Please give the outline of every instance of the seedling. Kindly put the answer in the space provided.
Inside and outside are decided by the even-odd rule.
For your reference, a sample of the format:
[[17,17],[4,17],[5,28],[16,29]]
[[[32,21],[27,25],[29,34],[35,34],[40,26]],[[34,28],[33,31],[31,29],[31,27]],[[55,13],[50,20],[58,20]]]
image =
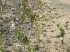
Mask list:
[[64,39],[63,39],[65,34],[64,30],[61,26],[60,28],[60,24],[57,24],[56,27],[60,29],[61,41],[62,44],[64,44]]
[[47,12],[45,13],[36,20],[38,20],[42,18],[48,14]]

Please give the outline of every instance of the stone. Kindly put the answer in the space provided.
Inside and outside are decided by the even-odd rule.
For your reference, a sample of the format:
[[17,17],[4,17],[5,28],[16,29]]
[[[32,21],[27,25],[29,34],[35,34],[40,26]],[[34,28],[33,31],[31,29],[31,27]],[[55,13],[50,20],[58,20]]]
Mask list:
[[31,31],[30,35],[34,35],[32,36],[36,35],[34,31]]
[[52,38],[54,38],[54,36],[49,36]]
[[43,37],[46,37],[48,35],[45,33],[44,32]]
[[68,27],[68,24],[65,24],[64,27]]
[[58,41],[53,41],[56,43],[58,43]]
[[55,15],[60,15],[57,13],[55,13]]
[[40,42],[43,40],[39,39],[37,40]]
[[5,45],[8,46],[12,46],[14,44],[7,42],[5,42]]
[[23,29],[26,29],[27,27],[27,25],[25,24],[23,24]]
[[45,28],[43,31],[43,32],[47,32]]
[[47,24],[47,27],[52,26],[49,24]]
[[30,27],[27,27],[28,30],[30,30]]
[[37,10],[38,8],[38,6],[34,7],[34,10]]
[[49,40],[47,40],[47,43],[51,43],[51,41]]
[[42,47],[43,48],[45,48],[44,44]]
[[6,50],[6,52],[12,52],[10,50]]
[[0,25],[4,24],[3,23],[2,19],[1,21],[0,19]]
[[53,23],[56,23],[54,22],[56,21],[52,20]]
[[56,35],[55,38],[60,38],[60,35]]
[[64,22],[67,23],[69,23],[69,21]]
[[40,51],[44,52],[47,50],[43,49]]
[[39,44],[37,42],[35,45],[35,50],[39,50]]
[[54,32],[54,30],[51,30],[51,32]]

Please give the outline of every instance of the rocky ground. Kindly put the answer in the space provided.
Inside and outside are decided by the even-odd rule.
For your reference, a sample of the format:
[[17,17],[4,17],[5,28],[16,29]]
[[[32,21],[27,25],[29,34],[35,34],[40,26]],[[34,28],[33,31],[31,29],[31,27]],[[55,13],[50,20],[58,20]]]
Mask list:
[[[37,13],[37,17],[40,16],[45,13],[48,12],[46,16],[37,21],[37,22],[42,23],[44,24],[43,33],[44,34],[40,34],[39,40],[40,40],[39,42],[35,44],[35,52],[70,52],[70,44],[69,46],[70,42],[70,35],[69,37],[70,31],[69,33],[70,27],[70,21],[69,23],[70,19],[70,18],[66,12],[64,12],[64,10],[59,7],[57,7],[54,3],[46,1],[46,2],[42,0],[44,4],[41,8],[37,8],[39,7],[37,5],[33,5],[35,6],[33,10],[33,12]],[[16,37],[15,39],[14,30],[15,29],[11,28],[12,23],[15,23],[17,28],[18,26],[20,29],[24,29],[23,32],[24,33],[28,35],[26,36],[30,37],[29,39],[31,42],[31,46],[33,42],[36,41],[36,34],[37,36],[35,29],[31,27],[31,23],[30,18],[26,17],[26,20],[22,22],[24,23],[22,24],[21,25],[22,21],[19,19],[19,15],[18,15],[20,12],[16,7],[18,3],[19,2],[21,1],[12,0],[11,1],[7,1],[7,6],[4,12],[3,13],[2,17],[0,17],[0,23],[2,23],[2,26],[0,26],[1,29],[2,27],[6,29],[4,33],[1,34],[0,32],[0,43],[3,42],[1,46],[0,44],[0,48],[2,48],[8,51],[5,52],[19,52],[20,47],[21,48],[24,49],[23,44],[22,46]],[[62,46],[61,41],[60,33],[59,29],[56,28],[56,25],[60,23],[58,22],[60,22],[62,26],[65,31],[64,42],[65,42],[64,47]],[[30,4],[32,5],[28,5],[32,7],[33,1],[29,0],[29,4]],[[28,49],[27,45],[25,51],[23,49],[23,52],[29,52],[27,51]],[[48,23],[45,19],[47,18],[49,20]],[[31,34],[31,38],[30,36]]]

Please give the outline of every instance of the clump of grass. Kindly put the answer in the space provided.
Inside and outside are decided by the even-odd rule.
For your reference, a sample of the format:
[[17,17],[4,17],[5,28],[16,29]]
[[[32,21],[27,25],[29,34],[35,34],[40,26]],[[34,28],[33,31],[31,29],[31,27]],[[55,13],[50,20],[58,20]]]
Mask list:
[[[26,2],[24,1],[22,1],[22,6],[21,3],[19,3],[17,8],[24,13],[22,14],[20,13],[19,15],[23,22],[23,19],[24,21],[26,17],[24,15],[28,16],[28,17],[32,20],[30,21],[35,20],[36,16],[36,13],[32,13],[31,10],[32,9],[28,7],[27,3],[27,0],[26,1]],[[23,8],[20,7],[23,6]]]
[[[29,49],[28,48],[28,52],[31,52],[31,46],[27,36],[25,35],[27,34],[23,34],[22,31],[21,31],[17,28],[15,28],[15,36],[19,35],[18,36],[18,40],[22,43],[20,44],[24,45],[24,51],[25,49],[25,45],[27,45]],[[22,48],[21,47],[19,51],[23,52],[22,51]],[[33,48],[33,50],[34,50],[34,49]]]
[[41,7],[43,6],[43,4],[41,0],[38,0],[38,6]]
[[0,49],[1,52],[6,52],[6,50],[1,48]]

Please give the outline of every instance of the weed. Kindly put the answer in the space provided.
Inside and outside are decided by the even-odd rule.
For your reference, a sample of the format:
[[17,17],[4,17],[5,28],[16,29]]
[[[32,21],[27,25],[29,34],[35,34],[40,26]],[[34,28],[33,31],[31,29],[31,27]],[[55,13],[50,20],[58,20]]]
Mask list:
[[2,52],[6,52],[6,50],[2,49],[1,47],[0,50]]

